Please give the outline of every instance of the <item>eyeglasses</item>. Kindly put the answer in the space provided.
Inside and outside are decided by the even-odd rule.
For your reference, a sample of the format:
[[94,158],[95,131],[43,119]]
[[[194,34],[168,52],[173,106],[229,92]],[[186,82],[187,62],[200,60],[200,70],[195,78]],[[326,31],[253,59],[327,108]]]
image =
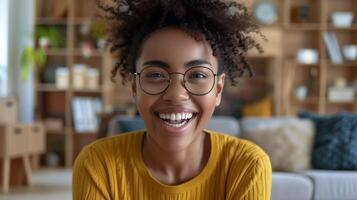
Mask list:
[[171,75],[177,74],[178,75],[183,75],[183,85],[186,90],[191,94],[195,95],[200,96],[207,94],[213,89],[215,82],[215,78],[217,75],[210,68],[206,67],[193,67],[188,69],[185,73],[175,72],[170,73],[163,68],[159,67],[152,66],[154,67],[147,67],[143,69],[138,73],[134,73],[134,75],[139,77],[139,83],[142,90],[146,93],[152,95],[157,95],[163,93],[168,89],[171,82]]

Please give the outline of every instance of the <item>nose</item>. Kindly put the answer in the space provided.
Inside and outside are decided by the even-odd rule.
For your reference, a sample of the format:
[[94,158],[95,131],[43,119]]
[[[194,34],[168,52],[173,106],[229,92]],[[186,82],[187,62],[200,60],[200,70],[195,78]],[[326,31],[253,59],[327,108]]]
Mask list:
[[171,101],[184,101],[188,99],[189,97],[189,95],[187,91],[184,86],[182,74],[171,74],[170,84],[169,86],[163,95],[164,100]]

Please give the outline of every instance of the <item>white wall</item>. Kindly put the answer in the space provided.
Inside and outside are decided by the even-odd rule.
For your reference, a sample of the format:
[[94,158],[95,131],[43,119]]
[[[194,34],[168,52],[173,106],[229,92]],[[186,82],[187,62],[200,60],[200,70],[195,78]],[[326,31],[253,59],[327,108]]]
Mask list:
[[34,98],[34,93],[33,80],[32,76],[25,81],[21,80],[21,74],[19,61],[22,50],[27,46],[32,45],[32,34],[34,27],[34,5],[33,0],[8,0],[9,4],[9,13],[8,26],[9,30],[8,41],[8,85],[8,95],[17,97],[19,106],[19,122],[33,122]]
[[6,96],[8,93],[8,41],[8,21],[9,17],[8,15],[9,5],[8,0],[0,0],[0,31],[1,29],[0,33],[0,97],[2,96]]

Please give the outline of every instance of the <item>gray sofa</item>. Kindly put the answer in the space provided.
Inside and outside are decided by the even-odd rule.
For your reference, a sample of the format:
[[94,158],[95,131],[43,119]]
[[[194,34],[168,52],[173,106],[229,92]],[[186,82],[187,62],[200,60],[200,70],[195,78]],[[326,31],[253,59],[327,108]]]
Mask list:
[[[278,172],[274,171],[272,177],[272,193],[271,199],[274,200],[357,200],[357,171],[337,171],[315,170],[310,170],[299,173],[283,172]],[[239,121],[232,117],[214,116],[208,124],[207,129],[213,130],[230,134],[239,137],[241,133]],[[140,117],[133,118],[122,116],[117,116],[110,122],[108,135],[112,135],[127,131],[129,129],[142,128],[143,123]],[[123,127],[131,124],[131,127]],[[132,127],[132,125],[136,125],[139,127]]]

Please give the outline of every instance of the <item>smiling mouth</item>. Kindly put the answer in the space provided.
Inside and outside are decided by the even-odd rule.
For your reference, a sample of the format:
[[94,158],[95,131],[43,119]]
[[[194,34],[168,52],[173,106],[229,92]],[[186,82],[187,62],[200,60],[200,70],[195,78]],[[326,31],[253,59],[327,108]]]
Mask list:
[[178,128],[182,127],[192,120],[193,119],[194,119],[197,114],[197,113],[186,112],[180,113],[157,113],[156,111],[155,115],[166,124],[171,127]]

